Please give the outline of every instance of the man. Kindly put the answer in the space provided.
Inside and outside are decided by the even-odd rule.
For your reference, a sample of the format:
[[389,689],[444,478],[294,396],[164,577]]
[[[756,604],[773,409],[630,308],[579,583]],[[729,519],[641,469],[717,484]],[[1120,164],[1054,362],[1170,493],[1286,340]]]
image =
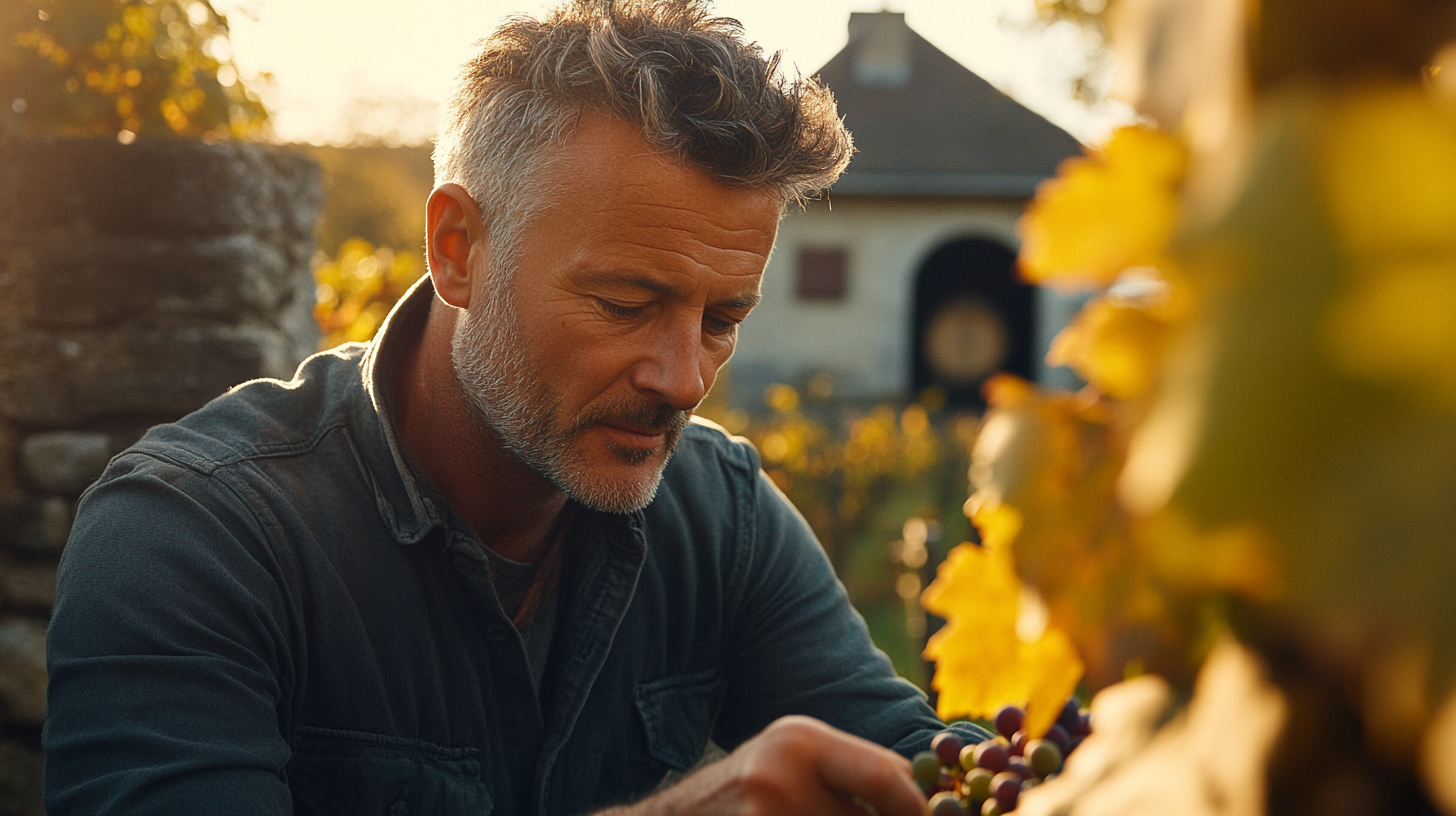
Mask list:
[[[50,640],[47,800],[52,813],[577,813],[617,805],[620,813],[918,814],[925,806],[904,759],[941,727],[916,689],[892,676],[802,520],[761,474],[752,449],[689,417],[733,349],[738,325],[753,307],[784,205],[838,177],[850,150],[827,91],[811,83],[786,83],[729,22],[708,17],[701,1],[574,2],[547,19],[510,21],[466,68],[444,114],[436,155],[438,185],[426,204],[429,276],[404,297],[374,342],[311,357],[292,381],[246,383],[176,424],[157,428],[116,460],[83,499],[62,568]],[[733,753],[655,794],[666,775],[692,769],[711,739]]]

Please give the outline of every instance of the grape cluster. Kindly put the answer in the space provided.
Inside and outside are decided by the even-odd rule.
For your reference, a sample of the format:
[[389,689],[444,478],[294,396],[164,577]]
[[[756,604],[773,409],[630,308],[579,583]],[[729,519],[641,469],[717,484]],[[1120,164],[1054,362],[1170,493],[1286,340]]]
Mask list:
[[1031,740],[1024,729],[1025,713],[1019,706],[1007,705],[997,712],[992,723],[999,736],[977,744],[967,744],[953,731],[943,731],[931,741],[931,750],[919,753],[912,760],[914,776],[928,797],[927,816],[966,816],[977,813],[983,816],[1001,816],[1015,810],[1021,792],[1053,777],[1059,772],[1065,759],[1091,731],[1090,717],[1073,698],[1068,701],[1045,736]]

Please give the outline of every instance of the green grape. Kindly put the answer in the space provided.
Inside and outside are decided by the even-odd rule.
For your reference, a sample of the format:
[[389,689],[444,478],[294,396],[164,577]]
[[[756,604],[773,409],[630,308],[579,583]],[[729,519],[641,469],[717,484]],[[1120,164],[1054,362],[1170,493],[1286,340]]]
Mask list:
[[961,750],[959,756],[959,762],[963,771],[969,772],[977,768],[975,756],[978,744],[970,744],[964,746]]
[[1027,742],[1026,753],[1027,762],[1032,772],[1039,777],[1044,777],[1059,770],[1063,761],[1063,753],[1056,743],[1050,740],[1038,740]]
[[990,798],[990,784],[994,776],[993,772],[984,768],[976,768],[965,775],[964,782],[968,797],[974,800],[984,800]]
[[923,751],[915,755],[912,759],[912,771],[916,781],[927,794],[940,790],[941,766],[939,757],[933,751]]
[[949,792],[941,792],[933,796],[928,802],[926,812],[928,816],[967,816],[967,812],[962,804],[954,794]]

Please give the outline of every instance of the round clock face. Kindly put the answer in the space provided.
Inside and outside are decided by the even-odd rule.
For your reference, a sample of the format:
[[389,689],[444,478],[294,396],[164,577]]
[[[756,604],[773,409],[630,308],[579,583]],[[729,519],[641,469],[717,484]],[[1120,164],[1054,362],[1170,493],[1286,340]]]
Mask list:
[[1002,367],[1008,350],[1009,338],[1006,324],[996,309],[978,297],[959,296],[950,300],[937,310],[926,325],[924,337],[925,358],[935,377],[950,386],[974,386]]

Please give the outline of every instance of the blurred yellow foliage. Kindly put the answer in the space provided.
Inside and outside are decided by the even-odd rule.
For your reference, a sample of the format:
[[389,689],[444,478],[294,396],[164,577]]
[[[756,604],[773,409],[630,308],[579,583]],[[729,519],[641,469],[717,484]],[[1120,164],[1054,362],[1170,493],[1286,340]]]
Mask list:
[[1456,105],[1415,88],[1369,85],[1339,99],[1328,115],[1321,171],[1337,233],[1353,267],[1348,286],[1332,305],[1325,327],[1328,346],[1334,362],[1353,376],[1408,385],[1449,410],[1456,406],[1456,298],[1456,183]]
[[[1168,252],[1180,208],[1177,197],[1188,153],[1178,140],[1145,127],[1118,129],[1105,147],[1085,159],[1065,161],[1056,180],[1043,185],[1022,222],[1022,269],[1031,279],[1062,286],[1117,286],[1096,299],[1055,339],[1048,361],[1073,367],[1090,385],[1083,393],[1049,392],[1006,374],[991,379],[985,389],[988,407],[973,449],[970,473],[974,492],[965,507],[990,556],[958,560],[957,569],[943,570],[922,598],[926,606],[951,621],[927,656],[963,655],[953,668],[939,661],[935,681],[948,705],[971,705],[980,713],[1004,704],[1028,704],[1032,689],[1067,696],[1085,671],[1093,689],[1115,681],[1136,666],[1176,674],[1187,670],[1189,642],[1207,642],[1210,623],[1171,592],[1164,564],[1143,558],[1141,528],[1117,499],[1117,482],[1126,461],[1128,442],[1191,303],[1184,278]],[[1048,624],[1039,641],[1056,646],[1013,648],[1018,686],[994,678],[1008,657],[999,653],[976,662],[969,657],[984,648],[981,621],[1015,622],[1017,603],[1033,587],[1046,609]],[[968,604],[967,587],[985,582],[1008,585],[1000,593]],[[998,648],[1005,652],[1013,629],[1006,630]],[[976,574],[978,570],[1001,570],[999,576]],[[986,605],[1005,605],[994,616]]]
[[837,422],[825,422],[806,414],[803,396],[794,387],[781,383],[768,386],[763,399],[772,414],[755,422],[742,413],[734,410],[717,417],[730,431],[743,434],[757,446],[766,474],[785,492],[814,529],[835,567],[843,567],[853,538],[864,531],[892,493],[912,494],[925,497],[921,503],[950,507],[958,503],[964,485],[954,474],[962,469],[975,421],[966,416],[946,415],[936,419],[919,403],[901,409],[881,404],[863,412],[842,413]]
[[1048,356],[1049,364],[1069,366],[1084,380],[1108,396],[1125,400],[1145,395],[1152,385],[1166,348],[1171,328],[1166,317],[1142,302],[1114,296],[1102,296],[1089,303],[1074,321],[1055,338]]
[[257,95],[243,84],[231,59],[226,18],[216,12],[208,0],[71,0],[60,4],[38,0],[8,0],[0,12],[0,129],[35,135],[114,135],[126,142],[139,136],[182,136],[212,140],[256,135],[268,116]]
[[[1057,686],[1084,660],[1092,690],[1116,680],[1121,670],[1152,670],[1184,686],[1217,638],[1231,632],[1269,657],[1291,648],[1359,693],[1351,704],[1366,724],[1366,751],[1409,769],[1441,700],[1456,688],[1456,538],[1456,107],[1416,84],[1361,82],[1337,89],[1297,85],[1263,99],[1234,195],[1207,181],[1199,224],[1178,226],[1184,152],[1145,128],[1124,132],[1092,159],[1066,162],[1060,179],[1044,186],[1023,223],[1023,269],[1038,282],[1108,286],[1054,342],[1051,361],[1072,366],[1089,384],[1078,394],[1047,392],[1008,378],[993,379],[970,468],[975,491],[966,507],[985,544],[947,564],[922,601],[952,621],[926,653],[940,658],[935,681],[950,709],[982,712],[1028,699],[1031,685]],[[1045,636],[1059,632],[1076,650],[1036,663],[1013,638],[1018,606],[1032,589],[1047,609]]]
[[426,270],[417,254],[395,251],[386,247],[377,248],[363,238],[350,238],[342,244],[335,258],[322,261],[315,267],[316,294],[315,317],[324,335],[319,348],[326,349],[347,342],[366,342],[371,339],[397,300]]
[[[1115,665],[1164,674],[1180,690],[1217,639],[1230,634],[1247,645],[1254,673],[1268,672],[1269,700],[1290,713],[1271,741],[1230,760],[1225,746],[1206,756],[1167,727],[1144,754],[1082,791],[1078,812],[1183,812],[1167,780],[1237,773],[1248,806],[1200,801],[1210,812],[1301,813],[1353,805],[1334,790],[1371,792],[1355,809],[1456,813],[1456,505],[1456,110],[1449,84],[1456,5],[1348,0],[1144,0],[1114,3],[1038,0],[1041,13],[1098,30],[1106,14],[1125,74],[1124,95],[1142,114],[1195,147],[1144,128],[1126,131],[1090,158],[1070,161],[1040,191],[1023,222],[1022,270],[1032,280],[1058,286],[1109,287],[1057,341],[1052,359],[1074,367],[1090,384],[1082,395],[1045,394],[1019,384],[994,395],[973,458],[972,520],[1047,605],[1049,626],[1064,631],[1086,663],[1091,691],[1109,682]],[[944,572],[927,594],[951,614],[1006,621],[1014,594],[1002,586],[994,615],[965,591],[1011,580],[1002,564]],[[987,681],[970,663],[943,679],[948,692],[985,690]],[[1129,296],[1123,284],[1132,269],[1165,285],[1158,301]],[[1199,696],[1239,700],[1227,675]],[[1039,813],[1056,810],[1033,791],[1023,803]]]
[[1456,177],[1456,106],[1435,98],[1421,88],[1371,84],[1336,99],[1322,118],[1321,173],[1340,240],[1354,258],[1363,263],[1378,262],[1381,255],[1435,254],[1450,259],[1456,247],[1456,186],[1449,182]]
[[1068,288],[1107,286],[1128,268],[1161,266],[1179,214],[1178,185],[1187,166],[1187,150],[1179,140],[1145,126],[1127,126],[1114,131],[1105,145],[1087,156],[1065,160],[1055,179],[1043,183],[1019,225],[1022,243],[1019,265],[1027,281]]

